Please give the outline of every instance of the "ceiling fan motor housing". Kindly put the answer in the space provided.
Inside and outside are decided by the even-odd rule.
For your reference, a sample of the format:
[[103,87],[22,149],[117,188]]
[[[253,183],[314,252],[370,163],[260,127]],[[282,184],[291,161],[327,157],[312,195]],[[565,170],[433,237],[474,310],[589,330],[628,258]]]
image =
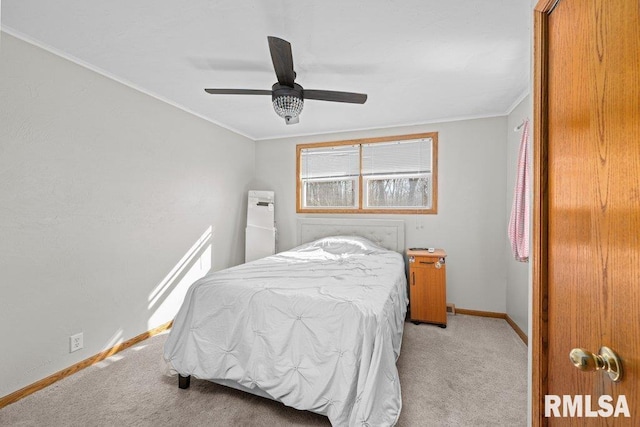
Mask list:
[[272,87],[272,100],[274,100],[278,97],[283,96],[293,96],[298,98],[303,99],[303,87],[296,83],[295,82],[293,87],[283,85],[279,83],[275,83]]

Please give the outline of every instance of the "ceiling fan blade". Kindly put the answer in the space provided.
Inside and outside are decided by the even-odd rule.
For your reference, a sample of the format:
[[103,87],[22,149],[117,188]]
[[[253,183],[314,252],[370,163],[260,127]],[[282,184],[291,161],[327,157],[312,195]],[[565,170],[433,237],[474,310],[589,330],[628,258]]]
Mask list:
[[364,104],[367,99],[367,95],[365,94],[346,92],[335,91],[319,90],[314,90],[304,89],[303,93],[304,99],[311,99],[327,101],[349,103]]
[[268,36],[268,40],[271,57],[278,82],[282,85],[293,87],[296,75],[294,69],[291,45],[288,41],[272,36]]
[[204,89],[207,93],[211,94],[234,95],[271,95],[273,91],[269,90],[245,89]]

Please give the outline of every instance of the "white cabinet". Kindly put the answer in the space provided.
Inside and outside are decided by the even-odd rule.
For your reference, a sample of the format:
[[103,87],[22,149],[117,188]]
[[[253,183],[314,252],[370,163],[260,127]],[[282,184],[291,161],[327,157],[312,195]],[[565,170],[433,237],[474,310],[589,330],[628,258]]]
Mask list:
[[249,262],[258,259],[274,254],[276,249],[276,240],[274,192],[270,191],[261,191],[251,190],[248,194],[247,223],[245,241],[245,262]]

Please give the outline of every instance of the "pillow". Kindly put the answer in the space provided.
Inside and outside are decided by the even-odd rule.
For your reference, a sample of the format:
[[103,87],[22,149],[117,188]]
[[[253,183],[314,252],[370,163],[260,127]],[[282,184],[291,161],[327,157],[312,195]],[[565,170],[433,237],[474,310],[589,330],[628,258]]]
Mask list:
[[329,237],[322,238],[308,244],[308,247],[318,248],[324,251],[335,255],[354,254],[369,254],[387,250],[360,236],[331,236]]

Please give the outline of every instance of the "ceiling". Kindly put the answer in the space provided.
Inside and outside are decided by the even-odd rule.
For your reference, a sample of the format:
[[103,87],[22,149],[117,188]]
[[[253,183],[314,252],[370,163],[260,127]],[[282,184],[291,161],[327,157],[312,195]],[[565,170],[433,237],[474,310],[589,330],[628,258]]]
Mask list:
[[[1,13],[2,29],[160,99],[255,140],[352,130],[379,128],[472,118],[505,115],[528,91],[530,79],[531,1],[527,0],[268,0],[114,0],[97,2],[84,0],[3,0]],[[267,43],[269,34],[288,40],[292,45],[296,82],[306,88],[367,93],[369,98],[364,105],[306,100],[299,124],[287,126],[273,111],[270,96],[208,95],[203,88],[236,88],[269,89],[276,80]]]

